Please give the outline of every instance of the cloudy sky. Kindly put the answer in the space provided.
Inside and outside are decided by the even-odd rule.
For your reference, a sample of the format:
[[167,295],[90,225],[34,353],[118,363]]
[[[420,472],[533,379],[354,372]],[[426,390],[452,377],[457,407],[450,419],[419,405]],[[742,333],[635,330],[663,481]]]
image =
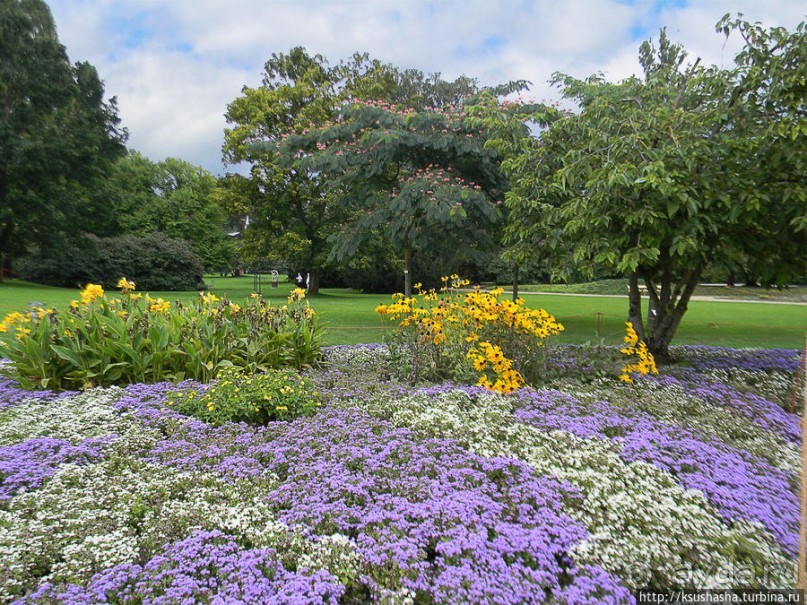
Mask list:
[[484,86],[521,78],[533,82],[530,95],[538,100],[558,97],[546,83],[555,70],[581,77],[600,72],[615,81],[638,71],[638,45],[665,25],[672,40],[685,46],[691,58],[702,57],[702,63],[730,66],[739,46],[737,35],[727,41],[714,31],[714,25],[725,13],[742,13],[747,20],[794,29],[807,16],[807,0],[49,0],[60,38],[72,61],[88,61],[98,68],[109,96],[117,96],[120,116],[130,133],[129,146],[157,161],[174,156],[202,166],[218,175],[227,171],[220,159],[227,104],[239,96],[243,86],[258,86],[265,61],[272,55],[302,45],[311,53],[321,53],[334,65],[358,51],[402,68],[415,68],[451,79],[463,74],[477,78]]

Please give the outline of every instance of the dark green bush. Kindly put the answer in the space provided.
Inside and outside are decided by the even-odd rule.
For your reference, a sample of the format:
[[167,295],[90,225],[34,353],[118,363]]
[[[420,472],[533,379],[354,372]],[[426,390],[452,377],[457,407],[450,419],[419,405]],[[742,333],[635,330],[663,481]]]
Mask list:
[[186,242],[157,233],[141,236],[129,235],[107,238],[88,236],[56,246],[40,249],[20,263],[18,270],[21,278],[32,282],[65,287],[81,287],[88,283],[100,284],[108,289],[114,288],[119,278],[125,276],[136,283],[140,289],[158,291],[191,290],[204,289],[203,266],[198,257]]

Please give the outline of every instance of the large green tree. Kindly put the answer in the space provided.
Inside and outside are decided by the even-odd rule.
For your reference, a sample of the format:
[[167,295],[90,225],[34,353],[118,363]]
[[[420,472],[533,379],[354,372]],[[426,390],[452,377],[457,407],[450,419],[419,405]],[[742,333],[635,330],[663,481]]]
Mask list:
[[162,233],[170,237],[186,241],[200,258],[206,270],[210,271],[232,266],[235,255],[234,245],[225,229],[227,217],[216,200],[217,179],[205,169],[175,158],[169,158],[156,163],[136,152],[131,152],[116,163],[104,185],[108,206],[114,209],[116,218],[115,233],[134,234]]
[[250,165],[249,184],[233,177],[226,181],[233,189],[227,197],[240,196],[240,209],[249,216],[249,225],[243,235],[243,246],[248,260],[256,261],[267,258],[287,260],[310,274],[310,292],[318,292],[320,271],[327,256],[327,238],[335,222],[319,174],[299,167],[289,168],[278,163],[277,144],[287,136],[324,122],[333,116],[335,100],[335,75],[321,55],[310,56],[302,47],[295,47],[287,54],[274,54],[266,64],[261,86],[254,88],[244,87],[241,96],[228,105],[226,116],[229,126],[225,131],[224,158],[230,164],[246,163]]
[[114,160],[124,153],[125,131],[119,128],[115,100],[105,101],[103,85],[94,68],[87,63],[71,64],[63,46],[59,43],[53,18],[47,5],[41,0],[4,0],[0,5],[0,262],[5,270],[12,259],[24,255],[32,245],[45,246],[52,245],[82,231],[93,230],[105,216],[101,200],[91,195],[91,183],[104,174]]
[[[596,75],[582,81],[559,73],[554,78],[566,98],[575,101],[579,110],[560,113],[538,137],[516,138],[504,167],[513,184],[507,202],[513,214],[511,241],[525,249],[533,246],[556,257],[571,255],[578,266],[589,272],[602,267],[629,277],[629,320],[654,353],[663,359],[704,270],[716,261],[754,263],[768,283],[784,282],[796,275],[803,275],[806,259],[804,144],[806,132],[804,118],[805,45],[803,24],[792,34],[780,29],[767,31],[743,22],[724,20],[720,25],[727,33],[738,28],[747,41],[734,70],[685,63],[686,54],[662,32],[657,47],[649,40],[639,49],[644,75],[613,84]],[[647,316],[643,317],[640,283],[645,286],[650,301]],[[499,109],[487,112],[486,124],[503,113]],[[505,142],[514,130],[503,129]],[[535,115],[546,116],[546,107]]]
[[[340,128],[350,130],[367,118],[369,131],[373,128],[373,102],[413,110],[421,118],[408,117],[409,125],[399,123],[395,128],[410,129],[410,134],[422,127],[421,148],[416,152],[417,141],[408,141],[413,157],[392,159],[402,167],[402,179],[430,166],[443,169],[466,152],[449,151],[441,146],[456,146],[456,130],[439,142],[428,139],[429,119],[443,120],[446,126],[461,128],[458,113],[449,118],[448,107],[460,105],[464,99],[478,92],[477,81],[466,77],[447,82],[437,74],[426,76],[418,70],[401,70],[359,53],[331,68],[322,56],[310,56],[301,48],[295,48],[287,55],[274,55],[267,63],[261,88],[247,88],[228,108],[227,118],[231,126],[225,133],[225,159],[231,163],[246,162],[250,164],[249,187],[236,178],[228,181],[240,194],[251,220],[244,238],[244,249],[253,255],[287,259],[310,269],[313,292],[318,288],[319,268],[329,261],[344,261],[364,248],[385,249],[391,240],[408,259],[413,250],[427,241],[421,231],[436,236],[434,229],[461,231],[457,226],[469,211],[475,215],[472,201],[465,210],[455,204],[449,221],[423,223],[408,230],[409,245],[403,244],[399,232],[361,220],[377,200],[367,193],[374,188],[378,194],[379,179],[365,182],[360,196],[356,198],[358,183],[367,176],[355,165],[335,180],[336,174],[326,157],[339,152],[338,146],[349,143],[337,139],[313,141],[313,132],[335,132]],[[298,152],[285,144],[285,140],[303,136],[311,147],[305,158],[293,156]],[[466,242],[470,251],[478,250],[487,234],[468,231],[468,220],[465,231],[468,236],[479,236]],[[487,171],[486,163],[473,167],[467,160],[457,178]],[[406,188],[397,202],[410,197],[413,187]],[[389,158],[376,157],[390,168]],[[388,239],[387,243],[370,242],[377,238]],[[395,122],[394,111],[387,114]],[[399,214],[390,215],[397,221]]]
[[412,289],[412,260],[415,253],[426,250],[434,243],[451,241],[457,250],[473,255],[493,245],[492,228],[501,219],[498,204],[505,182],[498,168],[496,152],[485,148],[484,132],[466,125],[464,111],[450,106],[441,108],[427,107],[420,109],[378,101],[362,101],[355,99],[344,103],[336,122],[287,139],[281,148],[287,162],[327,176],[336,200],[349,219],[335,235],[333,254],[338,261],[349,258],[369,239],[380,235],[392,243],[404,263],[404,290],[409,295]]

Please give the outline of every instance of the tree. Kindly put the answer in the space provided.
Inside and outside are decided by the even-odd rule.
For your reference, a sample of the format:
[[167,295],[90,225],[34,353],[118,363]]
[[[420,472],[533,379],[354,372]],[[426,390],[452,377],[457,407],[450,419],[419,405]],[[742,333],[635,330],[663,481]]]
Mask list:
[[243,88],[241,96],[228,105],[226,119],[232,127],[225,130],[224,156],[227,163],[249,162],[251,187],[246,191],[241,182],[230,181],[242,193],[248,193],[245,209],[251,221],[244,235],[244,245],[255,261],[265,257],[286,259],[306,268],[311,277],[309,292],[318,292],[320,272],[329,248],[327,238],[335,222],[318,174],[298,167],[288,168],[279,163],[276,145],[285,137],[332,118],[335,99],[334,75],[321,55],[309,56],[302,47],[295,47],[287,55],[275,53],[266,64],[262,85],[257,88]]
[[[263,85],[256,89],[245,88],[242,96],[229,106],[227,116],[232,128],[226,131],[225,156],[230,163],[249,162],[251,166],[250,178],[253,184],[249,205],[250,226],[245,235],[244,246],[253,253],[298,260],[311,268],[312,290],[316,292],[320,267],[329,261],[344,261],[366,244],[369,238],[388,237],[392,231],[357,221],[370,197],[354,198],[355,188],[344,179],[333,182],[335,173],[309,158],[298,162],[284,141],[299,136],[311,137],[311,131],[329,128],[346,117],[345,111],[352,106],[352,99],[393,104],[438,116],[440,108],[459,103],[479,90],[476,81],[464,76],[448,83],[437,74],[427,76],[416,70],[401,70],[358,53],[331,69],[320,55],[311,57],[301,48],[295,48],[287,55],[274,55],[266,65]],[[414,162],[402,160],[412,174],[417,167],[425,169],[432,163],[423,160],[428,152],[425,147]],[[444,150],[435,156],[433,167],[437,169],[449,154]],[[350,243],[344,233],[345,224],[350,233],[361,232],[361,237]],[[459,219],[463,214],[457,206],[452,217]],[[471,250],[480,249],[479,240],[471,242]],[[392,233],[393,241],[401,248],[398,234]],[[414,189],[410,188],[401,192],[405,199]],[[320,143],[315,152],[325,151],[325,143]],[[386,245],[382,243],[372,248],[383,249]],[[354,171],[353,176],[364,178]]]
[[224,228],[226,218],[221,207],[216,202],[217,179],[204,169],[179,159],[171,158],[155,163],[137,152],[132,152],[116,163],[105,186],[108,205],[115,210],[117,221],[115,232],[125,234],[141,234],[162,233],[169,237],[186,241],[200,258],[207,271],[231,266],[235,254],[234,246]]
[[[535,173],[527,169],[540,149],[539,141],[532,133],[534,128],[545,128],[560,116],[556,107],[518,101],[502,100],[491,91],[484,91],[467,109],[469,116],[468,123],[491,133],[484,145],[496,151],[502,161],[501,168],[505,174],[518,175],[517,185],[509,187],[505,195],[503,241],[506,245],[500,257],[503,261],[512,263],[512,297],[515,302],[519,296],[520,267],[538,264],[547,268],[549,260],[545,251],[548,239],[541,233],[533,232],[529,238],[522,234],[523,226],[518,218],[513,221],[511,209],[528,203],[529,194],[536,189]],[[557,258],[565,258],[569,255],[557,255]]]
[[392,243],[404,263],[404,292],[411,295],[413,258],[416,251],[427,249],[431,243],[451,241],[460,250],[473,257],[493,244],[492,228],[500,219],[498,204],[506,182],[498,169],[496,152],[484,148],[485,137],[482,131],[467,124],[463,110],[450,106],[417,108],[374,100],[368,101],[355,98],[343,103],[335,122],[286,139],[279,149],[287,165],[326,175],[335,199],[350,220],[334,235],[333,257],[340,261],[352,256],[368,238],[382,236]]
[[[511,237],[518,242],[541,242],[544,252],[570,252],[581,268],[590,272],[603,267],[629,277],[629,320],[655,356],[663,359],[684,315],[693,292],[705,268],[718,259],[738,259],[739,253],[776,262],[776,270],[765,273],[769,283],[781,282],[805,269],[804,123],[804,26],[792,35],[778,29],[768,32],[741,22],[724,21],[725,30],[740,29],[748,38],[735,70],[700,67],[699,61],[685,67],[685,52],[661,31],[658,49],[648,40],[639,49],[644,78],[632,77],[614,85],[595,75],[583,81],[558,73],[554,78],[566,98],[576,100],[580,110],[561,113],[540,135],[506,160],[504,167],[513,187],[506,201],[514,217]],[[648,289],[649,309],[645,324],[641,306],[640,279]]]
[[744,47],[735,60],[734,87],[731,91],[736,132],[732,153],[738,160],[735,170],[744,172],[754,185],[739,193],[743,202],[760,207],[760,221],[753,215],[732,240],[739,243],[724,263],[763,286],[787,284],[790,280],[807,278],[807,259],[804,254],[807,241],[807,195],[805,191],[807,168],[807,112],[805,106],[805,82],[807,78],[807,34],[804,21],[792,33],[781,27],[765,29],[758,24],[752,24],[727,14],[716,27],[727,37],[736,31],[744,41]]
[[21,257],[34,245],[51,246],[85,230],[92,230],[105,215],[99,199],[91,197],[89,184],[103,175],[113,161],[124,153],[125,131],[119,128],[115,98],[105,103],[103,85],[93,67],[87,63],[71,64],[57,36],[54,21],[46,4],[40,0],[9,0],[0,4],[0,264],[5,269],[13,258]]

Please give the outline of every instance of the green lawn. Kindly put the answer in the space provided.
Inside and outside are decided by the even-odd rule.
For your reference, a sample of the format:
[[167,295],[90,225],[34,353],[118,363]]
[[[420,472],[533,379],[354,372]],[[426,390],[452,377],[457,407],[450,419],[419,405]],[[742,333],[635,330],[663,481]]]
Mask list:
[[[713,301],[692,301],[673,344],[704,344],[733,347],[800,348],[804,346],[807,323],[807,306],[795,304],[763,304],[747,302]],[[558,342],[571,343],[602,342],[616,344],[621,342],[627,311],[627,299],[602,296],[560,296],[549,294],[524,294],[529,307],[544,307],[564,324],[566,329]],[[326,288],[318,295],[310,297],[310,303],[327,324],[326,344],[349,344],[380,341],[388,326],[373,311],[378,304],[391,301],[388,295],[364,295],[351,290]],[[0,316],[16,310],[24,310],[33,301],[62,309],[79,296],[77,290],[47,287],[11,280],[0,285]],[[215,295],[225,295],[237,302],[245,299],[253,291],[253,277],[245,276],[237,278],[209,277],[208,282]],[[274,304],[283,304],[293,285],[282,283],[277,289],[263,283],[262,294]],[[174,300],[192,301],[198,294],[194,292],[152,292],[151,296]]]

